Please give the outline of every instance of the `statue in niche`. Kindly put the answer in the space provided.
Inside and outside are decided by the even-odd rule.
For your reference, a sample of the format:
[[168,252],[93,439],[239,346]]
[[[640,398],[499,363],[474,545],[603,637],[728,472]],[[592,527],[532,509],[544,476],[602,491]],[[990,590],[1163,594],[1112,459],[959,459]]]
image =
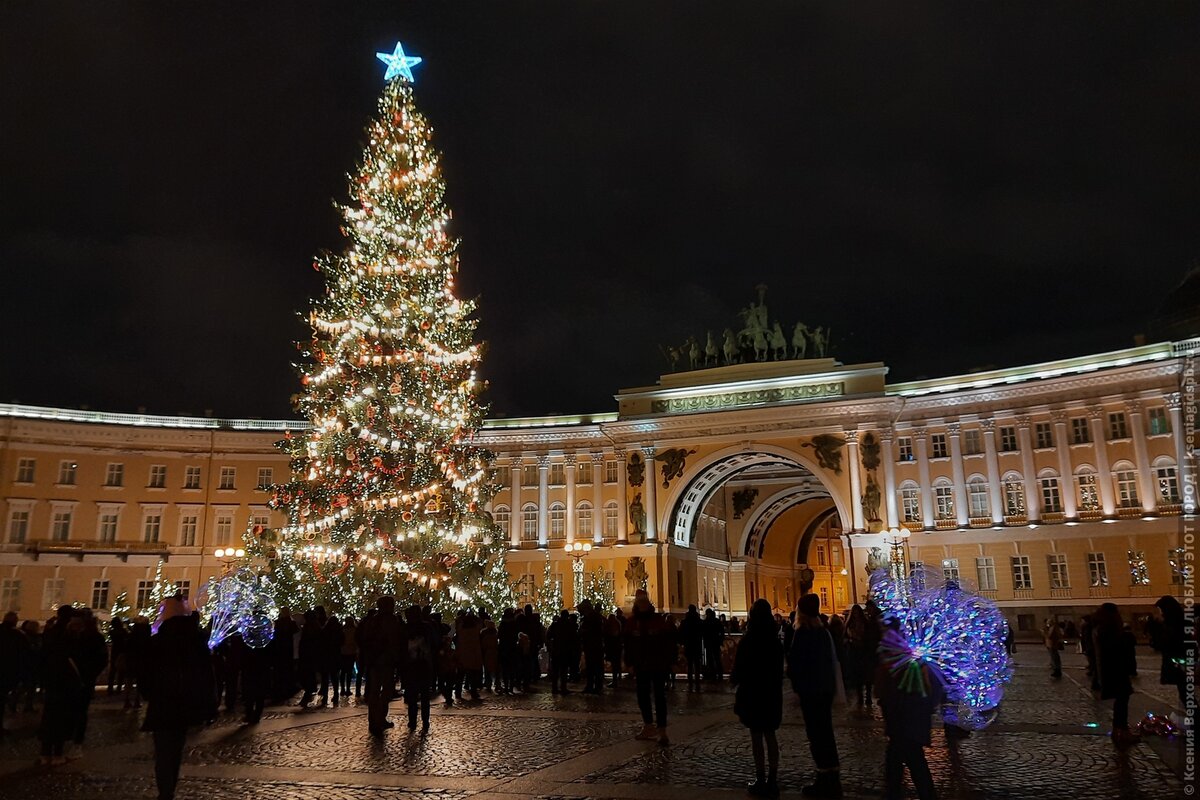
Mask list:
[[723,352],[726,366],[740,362],[740,349],[735,336],[731,329],[725,328],[723,338]]
[[704,353],[704,366],[715,366],[719,364],[720,354],[713,332],[711,330],[707,332],[707,338]]
[[797,359],[805,359],[806,357],[809,331],[803,322],[798,322],[794,329],[792,339],[792,358]]
[[631,454],[628,464],[628,481],[630,486],[637,487],[641,486],[644,480],[645,464],[640,454],[636,451]]
[[642,502],[642,493],[637,493],[629,505],[628,512],[633,534],[637,536],[639,540],[644,535],[646,528],[647,516],[645,508]]
[[697,339],[693,336],[689,336],[687,341],[685,347],[689,362],[689,368],[693,370],[698,368],[701,362],[701,358],[703,354],[701,347]]
[[880,488],[874,477],[874,473],[869,472],[867,475],[867,483],[863,494],[861,498],[865,517],[867,522],[872,523],[880,522],[879,511],[880,503],[882,498]]
[[873,432],[866,432],[863,438],[860,447],[861,459],[864,469],[870,472],[877,470],[881,462],[880,457],[881,448],[879,440]]
[[648,588],[648,574],[646,568],[644,558],[635,556],[628,559],[627,568],[624,573],[627,583],[627,597],[633,597],[639,589],[643,590]]
[[869,548],[864,570],[867,574],[871,574],[880,569],[886,569],[889,565],[888,559],[884,556],[882,548],[878,547]]
[[814,449],[818,463],[822,468],[830,470],[839,475],[841,474],[841,448],[845,443],[844,438],[831,434],[820,434],[813,437],[811,442],[802,443],[801,448],[810,447]]
[[671,480],[682,476],[685,467],[686,457],[696,453],[696,450],[685,450],[681,448],[673,448],[660,452],[657,457],[662,463],[661,470],[664,490],[668,488]]
[[770,343],[771,351],[771,357],[775,360],[786,360],[788,352],[788,344],[780,322],[776,321],[773,326]]
[[749,487],[732,492],[732,510],[734,519],[740,519],[752,506],[759,492],[757,488]]

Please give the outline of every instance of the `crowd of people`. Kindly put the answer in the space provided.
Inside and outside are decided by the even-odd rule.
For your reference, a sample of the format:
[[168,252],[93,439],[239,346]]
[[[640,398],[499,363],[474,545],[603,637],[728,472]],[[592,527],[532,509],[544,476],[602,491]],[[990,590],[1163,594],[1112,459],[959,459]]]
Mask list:
[[[773,611],[766,599],[754,602],[746,626],[692,606],[679,618],[656,611],[645,591],[639,591],[629,615],[618,608],[607,614],[587,599],[545,623],[531,606],[504,609],[496,621],[486,610],[465,608],[447,620],[428,607],[397,609],[394,598],[384,596],[361,618],[331,615],[319,605],[297,617],[283,607],[266,647],[250,647],[236,631],[210,650],[209,633],[181,596],[164,601],[154,630],[146,616],[113,620],[105,633],[91,611],[64,606],[43,626],[7,613],[0,627],[0,733],[4,711],[33,711],[35,698],[41,701],[41,764],[55,765],[81,755],[97,681],[107,672],[107,691],[133,710],[148,702],[143,729],[152,733],[160,798],[173,798],[187,727],[214,720],[222,702],[230,712],[241,705],[247,725],[259,722],[266,704],[286,704],[299,693],[301,707],[336,705],[353,696],[366,704],[368,732],[378,738],[395,725],[388,717],[390,702],[403,697],[409,731],[429,729],[431,703],[477,703],[484,695],[521,695],[548,676],[552,693],[602,693],[628,676],[634,681],[642,723],[634,738],[669,745],[667,691],[682,674],[690,693],[728,677],[736,689],[735,714],[750,732],[756,779],[747,788],[754,796],[777,797],[784,676],[795,692],[816,771],[815,779],[802,790],[806,797],[840,797],[841,781],[833,718],[839,696],[861,708],[882,707],[888,743],[884,765],[888,796],[901,798],[906,767],[921,799],[935,796],[925,753],[942,683],[936,673],[923,678],[932,691],[914,694],[898,685],[895,673],[879,664],[880,644],[896,633],[875,604],[855,605],[845,614],[821,614],[817,595],[804,595],[788,619]],[[1048,620],[1043,634],[1054,678],[1061,676],[1060,650],[1077,638],[1096,696],[1114,701],[1113,742],[1123,747],[1137,740],[1127,721],[1136,642],[1115,604],[1105,603],[1078,626]],[[1184,665],[1189,645],[1182,606],[1170,596],[1160,599],[1149,632],[1152,646],[1162,654],[1161,683],[1175,685],[1184,702]],[[968,734],[947,728],[947,740]],[[735,648],[729,633],[741,633]]]

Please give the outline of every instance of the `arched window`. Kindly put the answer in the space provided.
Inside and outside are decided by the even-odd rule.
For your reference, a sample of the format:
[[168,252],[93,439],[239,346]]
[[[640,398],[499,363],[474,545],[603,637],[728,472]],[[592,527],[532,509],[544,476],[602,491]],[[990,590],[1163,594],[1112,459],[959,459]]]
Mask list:
[[980,519],[990,518],[990,506],[989,487],[984,477],[980,475],[974,475],[967,481],[969,517]]
[[920,489],[913,481],[905,481],[898,490],[901,509],[901,521],[908,523],[922,523]]
[[1168,504],[1176,504],[1181,503],[1176,465],[1173,459],[1163,456],[1153,461],[1153,467],[1159,503]]
[[618,535],[618,527],[619,509],[618,504],[614,501],[610,501],[604,505],[604,538],[615,539]]
[[493,512],[493,520],[500,529],[506,533],[509,531],[511,515],[509,507],[501,504],[495,508]]
[[566,512],[565,507],[562,503],[554,502],[549,509],[549,518],[550,524],[549,539],[553,541],[560,541],[566,539]]
[[591,503],[584,501],[578,504],[576,513],[577,533],[577,537],[583,539],[591,539],[593,535],[593,509]]
[[955,519],[953,488],[948,480],[941,478],[934,482],[935,518],[939,520],[946,520]]
[[524,542],[538,542],[538,508],[536,504],[529,503],[522,506],[522,525],[521,540]]
[[1076,470],[1075,478],[1077,493],[1078,506],[1080,511],[1095,511],[1100,510],[1100,502],[1096,472],[1090,465],[1081,465]]
[[1132,463],[1128,461],[1121,461],[1114,464],[1112,471],[1118,506],[1122,508],[1136,508],[1141,506],[1138,495],[1137,478],[1137,472]]

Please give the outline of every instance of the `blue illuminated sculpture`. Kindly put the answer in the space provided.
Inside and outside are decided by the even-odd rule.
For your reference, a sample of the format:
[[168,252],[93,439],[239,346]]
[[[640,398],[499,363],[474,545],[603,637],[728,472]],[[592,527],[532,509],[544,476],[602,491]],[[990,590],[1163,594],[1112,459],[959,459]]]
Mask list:
[[387,65],[387,70],[385,74],[385,80],[390,80],[399,76],[411,82],[415,80],[411,68],[422,62],[422,58],[405,55],[401,42],[397,42],[393,53],[376,53],[377,58]]
[[254,648],[265,647],[271,640],[273,633],[273,622],[278,613],[278,608],[273,598],[266,578],[257,575],[250,569],[240,568],[206,584],[202,589],[200,595],[204,612],[210,621],[211,630],[208,643],[210,648],[215,648],[225,639],[235,633],[240,634],[247,645]]
[[891,628],[880,650],[881,662],[894,673],[909,672],[915,675],[924,664],[932,667],[944,685],[947,701],[943,709],[943,719],[948,723],[967,729],[982,729],[993,720],[1011,672],[1005,640],[1007,623],[994,603],[961,587],[956,581],[937,582],[919,570],[902,582],[881,568],[872,575],[870,581],[872,597],[882,610],[885,627]]

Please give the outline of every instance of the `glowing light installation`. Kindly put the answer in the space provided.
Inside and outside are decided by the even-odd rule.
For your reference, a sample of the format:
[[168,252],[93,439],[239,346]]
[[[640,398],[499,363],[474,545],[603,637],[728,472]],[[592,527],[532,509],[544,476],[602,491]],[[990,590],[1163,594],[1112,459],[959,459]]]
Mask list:
[[270,590],[269,579],[258,575],[248,568],[241,568],[230,572],[204,585],[198,595],[198,604],[202,610],[202,615],[210,620],[211,629],[208,645],[213,649],[234,633],[240,633],[245,643],[252,648],[263,648],[272,640],[274,619],[278,616],[278,608]]
[[306,431],[290,432],[279,446],[291,456],[292,481],[275,487],[272,505],[287,512],[288,524],[277,530],[253,529],[245,538],[248,556],[269,566],[278,601],[301,611],[321,603],[333,613],[361,615],[380,593],[396,594],[399,603],[432,603],[444,610],[470,601],[494,611],[514,600],[503,562],[504,543],[485,507],[493,492],[488,479],[491,455],[472,443],[483,419],[473,303],[456,298],[457,242],[448,232],[452,215],[443,202],[445,188],[429,125],[414,105],[411,67],[421,60],[397,50],[378,56],[388,64],[387,79],[357,172],[349,177],[350,203],[341,208],[346,246],[341,253],[319,255],[313,266],[325,278],[326,290],[310,309],[311,340],[300,344],[302,393],[296,403],[310,423]]
[[899,581],[882,568],[870,577],[871,595],[884,613],[885,624],[895,628],[886,634],[879,650],[883,663],[895,673],[903,672],[900,685],[914,691],[927,689],[927,681],[938,677],[922,667],[932,667],[944,682],[947,700],[942,712],[946,722],[968,729],[980,729],[989,725],[1003,696],[1004,685],[1012,676],[1005,643],[1006,624],[1002,614],[990,600],[963,589],[954,581],[940,582],[917,571],[905,581]]

